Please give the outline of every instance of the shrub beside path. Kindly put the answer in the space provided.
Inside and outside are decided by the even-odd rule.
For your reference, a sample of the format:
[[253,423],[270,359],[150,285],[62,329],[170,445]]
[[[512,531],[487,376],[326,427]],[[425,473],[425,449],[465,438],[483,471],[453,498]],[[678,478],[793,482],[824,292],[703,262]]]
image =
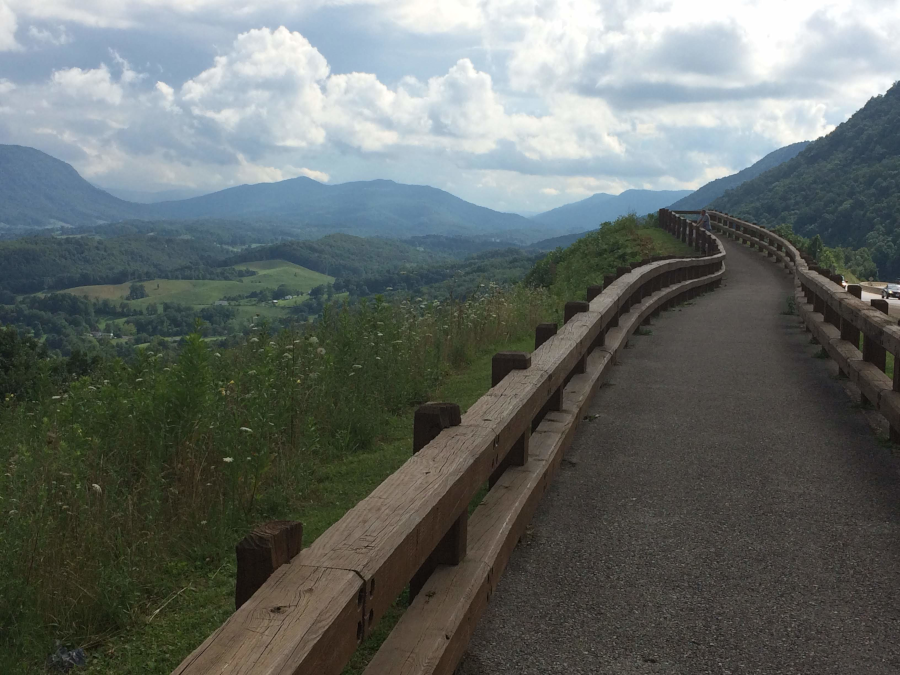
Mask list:
[[543,500],[529,536],[521,542],[477,630],[461,668],[462,675],[581,673],[743,673],[892,674],[900,671],[900,481],[889,447],[877,439],[832,373],[833,364],[811,357],[815,350],[797,317],[783,314],[792,278],[761,256],[726,239],[729,271],[724,287],[687,307],[660,315],[649,336],[638,337],[591,405],[591,421],[583,423],[555,482]]

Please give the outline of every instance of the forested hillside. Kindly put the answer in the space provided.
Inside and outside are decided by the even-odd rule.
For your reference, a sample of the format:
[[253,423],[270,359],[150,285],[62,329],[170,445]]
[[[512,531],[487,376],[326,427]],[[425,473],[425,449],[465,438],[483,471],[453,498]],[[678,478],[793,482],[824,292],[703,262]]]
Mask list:
[[225,262],[229,265],[237,265],[243,262],[273,259],[285,260],[317,272],[337,277],[358,276],[373,273],[405,264],[419,264],[432,262],[441,258],[439,254],[423,251],[400,242],[373,238],[365,238],[344,234],[332,234],[313,241],[299,240],[281,242],[267,246],[252,248],[233,256]]
[[32,148],[14,145],[0,145],[0,229],[16,227],[40,228],[59,224],[85,226],[107,221],[147,216],[145,207],[118,199],[92,185],[82,178],[72,166]]
[[807,237],[819,234],[828,246],[868,247],[883,277],[900,276],[900,84],[896,84],[885,94],[871,99],[864,107],[831,133],[813,142],[795,158],[738,187],[712,203],[711,207],[770,226],[790,224],[798,234]]
[[8,241],[0,241],[0,289],[18,294],[96,284],[119,283],[134,279],[172,276],[176,278],[218,278],[223,272],[212,269],[228,252],[213,244],[193,239],[144,236],[137,235],[103,239],[88,237],[32,237]]
[[673,210],[695,210],[704,208],[716,199],[722,196],[727,190],[732,189],[793,158],[809,145],[809,141],[803,141],[783,147],[768,154],[752,165],[734,174],[711,181],[694,192],[672,204],[669,208]]

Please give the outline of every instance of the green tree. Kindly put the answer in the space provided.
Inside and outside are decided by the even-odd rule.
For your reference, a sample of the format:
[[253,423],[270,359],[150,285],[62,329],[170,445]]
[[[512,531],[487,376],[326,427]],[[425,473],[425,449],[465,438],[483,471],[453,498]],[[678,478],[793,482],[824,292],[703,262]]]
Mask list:
[[129,300],[137,300],[148,297],[144,284],[135,282],[130,285],[130,291],[126,299]]

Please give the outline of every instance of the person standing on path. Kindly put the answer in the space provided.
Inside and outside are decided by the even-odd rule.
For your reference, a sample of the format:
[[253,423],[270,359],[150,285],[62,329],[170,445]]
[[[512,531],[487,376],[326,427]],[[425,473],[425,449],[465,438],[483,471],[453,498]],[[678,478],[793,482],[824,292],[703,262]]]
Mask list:
[[712,231],[710,218],[706,210],[702,209],[698,225],[704,229],[711,232]]

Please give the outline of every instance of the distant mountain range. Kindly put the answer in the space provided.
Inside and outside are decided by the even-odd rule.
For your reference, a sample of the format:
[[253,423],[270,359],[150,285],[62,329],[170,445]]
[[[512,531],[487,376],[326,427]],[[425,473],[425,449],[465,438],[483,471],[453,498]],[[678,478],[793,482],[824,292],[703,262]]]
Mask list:
[[738,173],[714,180],[669,206],[673,210],[695,210],[704,208],[718,198],[725,194],[727,190],[735,188],[749,180],[757,177],[770,169],[774,168],[792,159],[809,145],[809,141],[802,141],[781,148],[770,153],[749,167],[742,170]]
[[107,192],[115,197],[123,200],[140,204],[151,204],[169,201],[188,199],[204,195],[209,193],[209,191],[190,189],[172,189],[160,191],[143,191],[117,188],[103,187],[98,185],[99,188]]
[[384,180],[327,185],[303,176],[279,182],[240,186],[186,199],[159,201],[166,194],[117,191],[119,196],[130,197],[132,201],[118,198],[86,182],[72,166],[35,149],[20,146],[0,145],[0,235],[19,235],[39,228],[88,227],[127,220],[170,221],[221,219],[287,227],[294,237],[312,238],[335,232],[400,239],[428,235],[502,238],[510,242],[525,243],[544,238],[549,234],[564,234],[590,229],[631,211],[643,214],[655,211],[688,193],[676,191],[629,190],[617,196],[602,194],[528,218],[477,206],[434,187],[406,185]]
[[599,193],[580,201],[559,207],[532,217],[531,220],[545,228],[563,234],[595,229],[604,222],[615,220],[619,216],[633,212],[641,216],[657,211],[661,208],[668,207],[672,202],[688,195],[691,191],[658,191],[633,189],[625,191],[618,195]]

